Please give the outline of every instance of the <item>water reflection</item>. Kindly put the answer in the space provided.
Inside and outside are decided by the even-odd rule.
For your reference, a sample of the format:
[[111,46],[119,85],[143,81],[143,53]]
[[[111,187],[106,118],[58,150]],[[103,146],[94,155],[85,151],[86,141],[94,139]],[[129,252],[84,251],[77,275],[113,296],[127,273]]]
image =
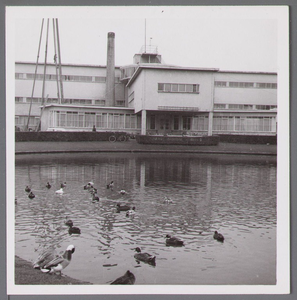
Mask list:
[[[271,157],[186,155],[170,154],[114,154],[30,155],[16,156],[16,196],[18,200],[16,207],[16,254],[26,259],[33,261],[42,249],[52,246],[64,249],[70,242],[76,246],[73,263],[63,272],[70,276],[97,284],[104,284],[109,282],[119,274],[132,269],[137,279],[135,284],[275,284],[276,252],[276,159]],[[133,257],[136,246],[157,257],[156,267],[146,264],[138,264]],[[166,247],[166,234],[172,234],[184,240],[185,246],[178,248]],[[93,181],[100,197],[100,202],[92,202],[92,195],[82,187],[89,181]],[[65,217],[70,217],[81,230],[81,235],[69,235],[68,228],[65,224]],[[126,211],[117,213],[117,203],[136,207],[134,216],[126,217]],[[213,234],[216,229],[225,235],[225,241],[222,245],[213,239]],[[30,201],[24,191],[26,184],[31,187],[36,197]],[[67,181],[63,196],[55,194],[61,183]],[[106,185],[114,180],[114,189],[107,189]],[[48,181],[53,186],[49,189],[45,188]],[[128,192],[123,195],[118,192],[122,189]],[[163,201],[167,197],[172,201]]]

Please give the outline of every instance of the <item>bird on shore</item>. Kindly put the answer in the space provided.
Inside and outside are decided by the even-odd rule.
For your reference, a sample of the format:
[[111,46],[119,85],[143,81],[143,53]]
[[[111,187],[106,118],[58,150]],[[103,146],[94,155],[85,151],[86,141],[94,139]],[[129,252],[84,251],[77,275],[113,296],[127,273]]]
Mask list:
[[137,261],[141,261],[145,263],[147,263],[154,266],[156,265],[156,256],[154,256],[148,253],[142,253],[140,248],[138,247],[136,247],[135,250],[137,252],[134,256],[134,257]]
[[56,194],[62,195],[64,192],[63,188],[58,189],[60,190],[55,191]]
[[119,203],[116,205],[117,211],[128,211],[132,208],[128,205],[122,205]]
[[40,254],[35,262],[33,262],[33,268],[36,269],[41,269],[48,263],[57,257],[59,257],[58,256],[55,251],[54,248],[51,248],[47,249]]
[[124,275],[118,278],[111,283],[111,285],[118,284],[124,284],[133,285],[135,282],[135,277],[133,273],[128,270]]
[[61,183],[60,187],[63,188],[65,188],[67,184],[65,183],[67,182],[62,182],[64,183]]
[[25,188],[25,192],[30,193],[31,189],[30,190],[29,186],[26,186]]
[[107,189],[112,189],[114,185],[114,181],[112,181],[108,184],[107,185]]
[[46,188],[50,189],[51,188],[51,184],[48,182],[47,181]]
[[217,232],[219,231],[215,231],[213,237],[213,238],[217,240],[217,241],[224,242],[224,236],[220,233]]
[[72,258],[72,254],[74,253],[75,249],[74,245],[69,245],[63,255],[58,256],[53,259],[44,265],[40,270],[45,273],[59,273],[61,276],[61,271],[67,267],[70,263]]
[[131,208],[133,209],[129,209],[126,213],[127,218],[128,217],[134,215],[135,213],[135,207],[135,206]]
[[36,198],[35,197],[35,195],[31,190],[28,196],[30,199]]
[[178,238],[177,237],[173,237],[167,234],[166,237],[166,246],[184,246],[184,242]]

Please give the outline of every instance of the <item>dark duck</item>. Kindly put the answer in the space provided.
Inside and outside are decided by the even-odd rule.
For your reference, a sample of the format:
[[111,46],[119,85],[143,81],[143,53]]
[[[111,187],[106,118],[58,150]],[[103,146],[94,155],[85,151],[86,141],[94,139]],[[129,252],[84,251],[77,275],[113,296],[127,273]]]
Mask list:
[[46,188],[50,189],[51,188],[51,184],[48,182],[47,181]]
[[69,228],[68,233],[69,231],[70,236],[72,234],[80,234],[81,232],[80,228],[76,227],[73,226],[73,222],[72,220],[68,220],[65,222],[65,226],[66,224]]
[[224,242],[224,238],[225,239],[223,235],[220,233],[217,232],[219,231],[215,231],[213,237],[213,238],[217,240],[217,241]]
[[28,196],[30,199],[36,198],[35,197],[35,195],[31,190]]
[[155,266],[156,264],[156,256],[154,256],[148,253],[142,253],[140,248],[138,247],[136,247],[135,250],[137,252],[134,256],[134,257],[137,261],[141,261],[148,264]]
[[97,192],[93,192],[91,193],[92,195],[92,201],[100,201],[100,200],[99,196],[95,193]]
[[66,186],[66,182],[62,182],[64,183],[61,183],[60,187],[63,188],[67,187]]
[[26,185],[25,192],[30,193],[31,190],[28,185],[27,187]]
[[111,283],[111,285],[118,284],[122,284],[133,285],[135,282],[135,277],[133,273],[128,270],[124,275],[118,278]]
[[119,202],[116,206],[118,212],[123,211],[129,211],[131,207],[128,205],[121,205]]
[[107,189],[112,189],[114,185],[114,181],[112,181],[108,184],[107,185]]
[[167,234],[166,237],[166,246],[176,246],[176,247],[180,246],[184,246],[184,242],[178,238],[177,237],[173,237]]

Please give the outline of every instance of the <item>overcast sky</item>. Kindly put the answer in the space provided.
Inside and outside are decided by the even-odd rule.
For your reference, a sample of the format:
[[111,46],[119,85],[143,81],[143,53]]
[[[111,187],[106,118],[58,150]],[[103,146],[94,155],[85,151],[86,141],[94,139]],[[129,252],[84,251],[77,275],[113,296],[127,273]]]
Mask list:
[[278,67],[278,13],[276,7],[198,7],[127,7],[16,7],[12,7],[15,37],[15,60],[36,62],[42,19],[45,18],[40,57],[40,61],[44,62],[47,18],[50,18],[48,49],[48,62],[53,62],[54,44],[52,18],[58,18],[60,38],[62,63],[106,65],[107,32],[115,32],[115,62],[117,66],[132,64],[134,53],[139,53],[140,48],[144,45],[146,35],[146,44],[156,45],[164,63],[182,66],[218,68],[222,70],[261,71],[277,71]]

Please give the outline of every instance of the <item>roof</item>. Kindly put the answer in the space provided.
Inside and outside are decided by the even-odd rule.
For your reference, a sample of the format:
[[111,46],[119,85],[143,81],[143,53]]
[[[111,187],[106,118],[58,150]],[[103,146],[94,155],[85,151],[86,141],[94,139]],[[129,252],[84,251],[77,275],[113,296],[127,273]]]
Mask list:
[[167,70],[186,71],[193,71],[212,72],[217,72],[220,70],[216,68],[206,68],[188,67],[184,67],[171,65],[155,64],[149,63],[151,64],[139,64],[137,69],[134,73],[130,79],[127,84],[127,86],[131,85],[142,70],[143,69],[148,69],[163,70]]

